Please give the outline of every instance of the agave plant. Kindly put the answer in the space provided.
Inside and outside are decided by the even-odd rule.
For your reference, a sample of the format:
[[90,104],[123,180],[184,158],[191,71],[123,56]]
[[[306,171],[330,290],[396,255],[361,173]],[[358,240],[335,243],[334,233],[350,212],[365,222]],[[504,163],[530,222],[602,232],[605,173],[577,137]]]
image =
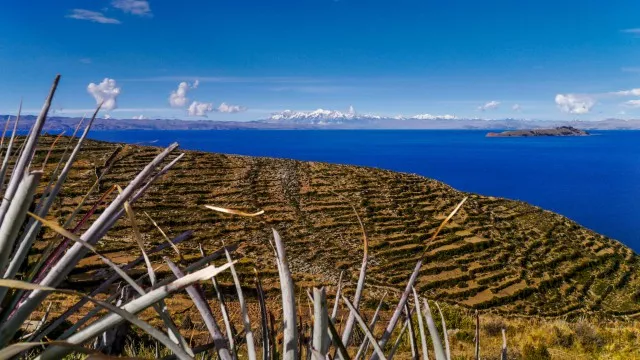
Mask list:
[[[375,313],[368,324],[360,309],[366,281],[368,257],[368,242],[365,228],[355,208],[353,208],[363,234],[363,259],[353,299],[342,295],[342,279],[338,283],[331,312],[325,288],[314,288],[308,294],[313,306],[310,335],[300,326],[296,291],[286,254],[285,244],[274,228],[272,246],[278,274],[282,302],[280,315],[268,308],[260,277],[256,270],[255,285],[260,311],[260,327],[252,326],[245,295],[232,258],[234,246],[224,247],[208,255],[200,246],[201,259],[183,267],[164,257],[173,275],[159,280],[148,256],[171,247],[180,255],[176,244],[191,237],[190,231],[171,239],[159,228],[165,242],[146,251],[136,224],[135,203],[154,182],[170,170],[183,155],[172,156],[178,145],[172,144],[157,155],[124,189],[113,187],[104,192],[85,214],[80,216],[90,194],[99,190],[101,180],[109,170],[116,152],[108,160],[93,186],[62,225],[47,219],[56,198],[59,194],[100,108],[96,109],[79,138],[75,141],[80,124],[72,136],[39,199],[34,199],[45,168],[36,169],[33,165],[36,150],[60,77],[57,75],[40,114],[18,150],[16,134],[21,113],[15,118],[11,135],[5,147],[4,140],[9,124],[8,119],[0,144],[4,156],[0,173],[0,187],[3,197],[0,207],[0,269],[4,274],[0,280],[0,360],[22,356],[43,359],[60,359],[71,352],[93,353],[97,350],[112,349],[118,333],[126,330],[125,321],[139,328],[172,353],[171,358],[192,359],[198,354],[214,351],[221,360],[237,360],[241,351],[251,360],[274,360],[279,357],[285,360],[338,358],[342,360],[361,359],[370,354],[370,359],[392,360],[408,330],[414,358],[428,359],[431,352],[437,360],[451,360],[451,355],[445,320],[438,303],[442,332],[436,326],[429,301],[419,296],[414,287],[423,260],[418,261],[382,334],[376,336],[375,331],[384,297],[380,301]],[[186,289],[213,341],[194,348],[181,334],[165,304],[166,297]],[[134,238],[141,251],[141,256],[126,264],[117,264],[97,251],[96,244],[122,216],[127,216],[133,229]],[[83,257],[91,252],[106,264],[105,281],[89,294],[57,288]],[[24,324],[36,310],[45,306],[46,296],[52,292],[79,295],[81,299],[54,319],[47,322],[50,306],[41,320],[25,333]],[[241,334],[236,333],[216,276],[227,269],[231,274],[241,312]],[[29,252],[43,226],[57,233],[60,241],[50,243],[38,261],[23,272]],[[53,335],[71,315],[77,314],[87,301],[98,305],[58,335]],[[148,308],[154,309],[164,325],[160,330],[135,315]],[[262,211],[250,213],[208,205],[207,209],[239,216],[260,216]],[[148,272],[134,280],[128,271],[143,262]],[[463,204],[466,198],[457,205],[432,236],[432,241]],[[337,315],[342,305],[348,310],[348,317],[339,332]],[[203,287],[208,280],[215,289],[216,299],[207,299]],[[400,322],[404,312],[405,321],[392,346],[387,346]],[[213,300],[218,302],[222,319],[216,319],[210,304]],[[356,324],[366,337],[360,343],[353,335]],[[126,289],[113,290],[115,281],[125,281]],[[476,327],[476,358],[479,358],[479,331]],[[412,319],[416,316],[419,336],[413,332]],[[227,259],[221,267],[211,264],[215,259]],[[100,292],[109,294],[106,300],[95,299]],[[278,331],[282,331],[282,346],[276,341]],[[506,360],[506,337],[501,357]],[[89,220],[99,209],[100,213],[90,225]],[[160,353],[156,346],[156,359]],[[433,348],[429,349],[429,337]]]
[[[189,269],[192,273],[178,279],[172,278],[157,283],[151,267],[149,275],[153,285],[151,289],[145,289],[140,286],[141,279],[133,280],[126,271],[144,260],[150,266],[147,254],[143,251],[142,259],[135,260],[121,268],[96,251],[95,245],[125,213],[132,214],[132,206],[156,180],[164,175],[182,156],[169,157],[179,145],[172,144],[151,161],[110,203],[106,203],[110,190],[81,218],[77,219],[89,194],[81,201],[62,227],[46,219],[81,149],[100,107],[95,111],[75,145],[71,147],[80,126],[76,129],[40,197],[34,202],[36,191],[43,177],[44,164],[40,170],[33,165],[37,148],[50,106],[60,79],[57,75],[41,112],[17,150],[17,132],[21,109],[14,121],[11,136],[5,147],[4,140],[10,119],[6,123],[0,147],[4,155],[0,172],[0,187],[3,197],[0,206],[0,270],[3,274],[0,284],[0,358],[11,358],[37,346],[46,345],[39,358],[58,358],[71,350],[87,351],[82,345],[126,320],[141,328],[173,351],[180,358],[191,358],[193,354],[168,315],[166,308],[161,305],[164,298],[198,281],[208,279],[230,267],[231,263],[218,267],[201,262]],[[88,252],[95,252],[114,274],[90,295],[56,288]],[[21,334],[22,326],[43,303],[49,293],[53,291],[80,295],[82,300],[46,327],[46,315],[28,335]],[[110,312],[82,329],[78,329],[96,313],[90,314],[75,324],[56,340],[47,342],[40,341],[89,300]],[[30,250],[43,225],[60,234],[63,240],[49,245],[37,263],[23,271]],[[106,301],[99,301],[92,296],[107,289],[116,279],[125,280],[139,295],[128,302],[113,306],[111,298]],[[167,335],[139,319],[134,314],[148,307],[154,307],[169,329]],[[77,234],[99,207],[105,208],[83,234]],[[90,193],[96,190],[101,179],[108,170],[108,166],[99,176]],[[188,232],[172,240],[174,244],[188,237]],[[161,251],[166,245],[155,247],[150,252]],[[220,252],[209,259],[221,256]],[[71,231],[66,229],[75,223]],[[49,158],[50,150],[44,162]]]

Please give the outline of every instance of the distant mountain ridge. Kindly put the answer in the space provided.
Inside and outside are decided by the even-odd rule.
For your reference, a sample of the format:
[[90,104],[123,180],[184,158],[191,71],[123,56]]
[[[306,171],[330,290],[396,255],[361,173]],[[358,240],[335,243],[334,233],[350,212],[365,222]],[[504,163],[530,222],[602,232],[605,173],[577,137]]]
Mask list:
[[[511,118],[490,120],[476,118],[472,119],[458,118],[452,115],[438,115],[424,114],[407,117],[402,116],[388,117],[320,109],[310,112],[297,112],[289,110],[271,115],[268,119],[249,121],[180,120],[176,119],[112,119],[97,118],[93,126],[93,130],[221,130],[260,129],[270,130],[317,129],[389,129],[486,130],[510,130],[539,129],[569,126],[584,130],[640,130],[640,119],[627,120],[614,118],[595,121],[576,120],[566,121],[515,119]],[[44,131],[73,130],[82,118],[76,117],[49,116]],[[32,115],[23,115],[18,126],[19,131],[28,131],[37,117]],[[0,115],[0,122],[4,123],[10,115]]]
[[315,125],[324,125],[353,123],[367,123],[374,124],[381,121],[414,120],[454,120],[458,118],[452,115],[441,115],[421,114],[409,117],[399,115],[394,117],[385,117],[378,115],[356,113],[352,105],[347,112],[343,112],[335,110],[318,109],[310,112],[286,110],[282,112],[272,114],[265,122],[274,123],[289,123]]

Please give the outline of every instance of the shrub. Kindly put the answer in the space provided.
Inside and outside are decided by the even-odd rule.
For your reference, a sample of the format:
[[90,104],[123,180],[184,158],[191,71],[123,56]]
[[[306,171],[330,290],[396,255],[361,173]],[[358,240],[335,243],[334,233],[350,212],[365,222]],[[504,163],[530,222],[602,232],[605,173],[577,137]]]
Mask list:
[[474,343],[474,334],[472,331],[460,330],[462,331],[457,331],[454,336],[457,341],[470,343]]
[[601,349],[604,345],[604,339],[590,324],[585,321],[580,321],[575,324],[574,331],[577,339],[580,344],[587,350],[592,351]]
[[544,360],[551,359],[551,356],[547,348],[544,344],[539,344],[535,346],[531,344],[526,344],[523,349],[522,354],[522,360]]
[[575,341],[575,337],[573,333],[566,333],[556,326],[553,327],[554,344],[555,344],[564,348],[568,348],[572,347]]
[[500,336],[501,334],[502,329],[506,329],[506,324],[502,321],[493,319],[483,325],[484,330],[487,335],[493,337]]

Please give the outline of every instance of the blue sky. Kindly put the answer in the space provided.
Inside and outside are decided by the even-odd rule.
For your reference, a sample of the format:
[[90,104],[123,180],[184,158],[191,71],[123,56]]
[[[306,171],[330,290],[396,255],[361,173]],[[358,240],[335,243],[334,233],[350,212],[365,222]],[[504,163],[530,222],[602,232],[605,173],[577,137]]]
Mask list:
[[[22,97],[26,111],[37,111],[56,72],[62,74],[61,88],[54,101],[57,114],[80,115],[97,105],[87,86],[94,82],[94,94],[109,98],[112,88],[119,89],[116,108],[108,112],[112,117],[191,118],[188,110],[214,120],[254,120],[285,109],[306,111],[319,108],[345,110],[352,104],[358,112],[386,115],[452,114],[458,117],[564,119],[640,118],[640,2],[626,0],[606,1],[403,1],[299,0],[295,1],[185,0],[180,2],[155,0],[37,0],[4,2],[0,8],[0,92],[0,113],[14,113]],[[172,107],[168,97],[185,81],[186,94],[177,93]],[[106,77],[116,82],[101,84]]]

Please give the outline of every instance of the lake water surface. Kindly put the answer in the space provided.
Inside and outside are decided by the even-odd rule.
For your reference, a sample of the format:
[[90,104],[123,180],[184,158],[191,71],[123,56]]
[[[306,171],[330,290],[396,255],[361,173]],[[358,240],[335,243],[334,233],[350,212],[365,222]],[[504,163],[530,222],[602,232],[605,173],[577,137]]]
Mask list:
[[509,138],[485,138],[486,131],[344,130],[261,131],[257,130],[217,131],[130,131],[95,131],[90,134],[93,139],[164,146],[176,140],[185,149],[245,155],[275,157],[369,166],[418,174],[440,180],[460,190],[470,192],[521,200],[564,215],[598,232],[621,241],[640,253],[640,131],[600,131],[589,137]]

